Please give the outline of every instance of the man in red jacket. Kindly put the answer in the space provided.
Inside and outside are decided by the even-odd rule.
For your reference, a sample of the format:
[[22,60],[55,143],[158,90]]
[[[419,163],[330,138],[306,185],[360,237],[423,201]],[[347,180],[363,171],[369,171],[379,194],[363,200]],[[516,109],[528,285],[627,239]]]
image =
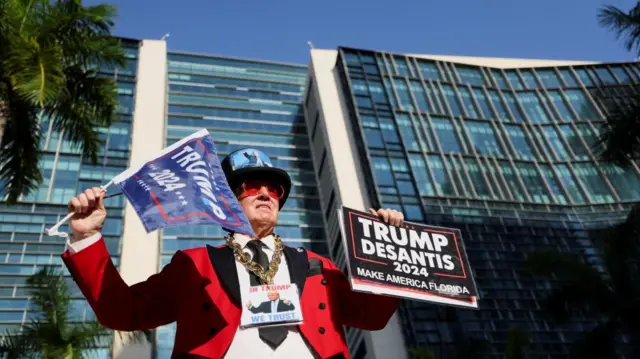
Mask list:
[[[232,233],[226,237],[227,244],[219,247],[210,246],[178,251],[161,271],[142,282],[129,286],[122,279],[110,258],[100,232],[106,218],[106,210],[103,204],[104,191],[98,188],[87,189],[69,201],[69,210],[77,212],[70,222],[73,235],[63,256],[64,262],[100,321],[106,327],[121,331],[143,330],[178,322],[172,358],[297,358],[349,358],[343,329],[343,325],[366,330],[379,330],[385,327],[398,305],[398,298],[353,292],[347,278],[330,260],[305,249],[286,246],[274,231],[279,213],[291,189],[291,179],[284,170],[275,168],[265,154],[254,149],[243,149],[229,154],[221,164],[229,185],[234,191],[258,238]],[[246,328],[240,325],[243,311],[247,309],[249,287],[265,284],[297,286],[303,323],[278,326]],[[395,210],[383,209],[376,211],[369,209],[372,214],[381,216],[385,222],[400,226],[404,216]]]

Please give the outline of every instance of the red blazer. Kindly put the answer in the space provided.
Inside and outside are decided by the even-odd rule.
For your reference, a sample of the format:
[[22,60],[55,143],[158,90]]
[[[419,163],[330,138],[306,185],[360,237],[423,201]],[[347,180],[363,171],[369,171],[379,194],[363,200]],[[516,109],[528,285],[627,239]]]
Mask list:
[[[121,331],[143,330],[177,322],[177,328],[172,358],[222,358],[231,344],[240,322],[242,308],[239,284],[233,251],[227,246],[214,247],[210,246],[175,252],[171,261],[160,272],[149,277],[146,281],[130,286],[124,282],[112,262],[102,239],[72,256],[66,251],[62,256],[63,260],[77,284],[93,309],[99,322],[106,327]],[[301,295],[301,304],[304,321],[299,327],[300,332],[319,358],[350,358],[342,325],[367,330],[379,330],[384,328],[397,307],[399,300],[391,297],[353,292],[345,275],[327,259],[309,251],[285,246],[284,251],[292,281],[297,284]]]

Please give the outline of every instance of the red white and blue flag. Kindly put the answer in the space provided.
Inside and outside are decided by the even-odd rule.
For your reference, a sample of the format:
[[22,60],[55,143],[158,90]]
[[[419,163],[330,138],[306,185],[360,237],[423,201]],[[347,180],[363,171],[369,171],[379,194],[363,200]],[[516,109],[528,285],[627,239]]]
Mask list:
[[217,224],[232,231],[254,236],[253,231],[240,205],[229,186],[216,154],[215,144],[209,133],[205,128],[164,149],[153,158],[138,167],[130,168],[113,178],[113,183],[120,188],[138,214],[147,232],[171,226],[202,224]]

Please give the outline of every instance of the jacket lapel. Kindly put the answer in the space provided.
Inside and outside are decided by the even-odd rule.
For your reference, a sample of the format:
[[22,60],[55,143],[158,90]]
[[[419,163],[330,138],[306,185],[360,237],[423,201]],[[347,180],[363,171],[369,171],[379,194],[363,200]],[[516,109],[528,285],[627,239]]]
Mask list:
[[285,246],[283,251],[286,258],[289,271],[291,279],[291,282],[296,284],[298,288],[300,297],[302,295],[306,279],[309,268],[308,256],[306,250],[300,248],[300,249]]
[[233,250],[227,246],[215,247],[207,245],[208,253],[212,266],[215,270],[216,274],[228,296],[229,296],[236,306],[241,307],[241,297],[240,288]]

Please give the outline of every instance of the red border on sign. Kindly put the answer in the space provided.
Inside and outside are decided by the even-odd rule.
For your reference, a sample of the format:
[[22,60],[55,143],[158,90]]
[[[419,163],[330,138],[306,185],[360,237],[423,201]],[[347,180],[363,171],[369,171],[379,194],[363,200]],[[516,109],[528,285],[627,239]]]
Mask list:
[[[351,237],[352,247],[354,258],[363,261],[384,265],[388,265],[389,263],[358,257],[355,244],[355,235],[353,229],[353,221],[352,217],[353,215],[369,219],[380,222],[379,218],[373,217],[350,211],[349,212],[349,218],[351,233]],[[443,273],[433,273],[433,275],[446,277],[466,279],[467,277],[463,260],[461,254],[457,239],[456,233],[452,232],[435,230],[429,230],[425,229],[424,232],[433,232],[452,235],[454,240],[458,256],[459,261],[463,272],[463,276]]]

